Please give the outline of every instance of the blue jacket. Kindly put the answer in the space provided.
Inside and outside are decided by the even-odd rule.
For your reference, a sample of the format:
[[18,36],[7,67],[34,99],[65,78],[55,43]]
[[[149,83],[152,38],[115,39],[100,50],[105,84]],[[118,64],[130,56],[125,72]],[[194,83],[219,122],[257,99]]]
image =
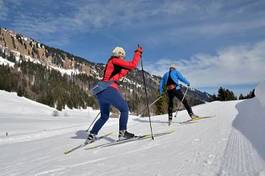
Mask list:
[[[176,83],[177,87],[176,85],[176,89],[180,89],[180,87],[178,83],[178,79],[179,80],[184,83],[188,85],[191,83],[185,78],[184,77],[180,72],[176,70],[172,70],[170,75],[171,75],[172,80]],[[163,92],[163,88],[167,83],[169,75],[169,71],[165,73],[162,78],[160,82],[160,94],[164,93]]]

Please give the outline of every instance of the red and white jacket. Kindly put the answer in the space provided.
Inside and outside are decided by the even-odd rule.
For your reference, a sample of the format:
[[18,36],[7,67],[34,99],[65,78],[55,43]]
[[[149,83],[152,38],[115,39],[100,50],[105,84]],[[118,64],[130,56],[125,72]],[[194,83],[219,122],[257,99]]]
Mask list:
[[126,61],[120,57],[112,56],[108,61],[105,68],[103,77],[102,81],[105,81],[114,80],[115,82],[111,84],[112,87],[116,89],[118,89],[118,82],[119,80],[127,75],[128,71],[133,70],[136,68],[141,57],[142,52],[138,50],[136,50],[133,58],[131,61]]

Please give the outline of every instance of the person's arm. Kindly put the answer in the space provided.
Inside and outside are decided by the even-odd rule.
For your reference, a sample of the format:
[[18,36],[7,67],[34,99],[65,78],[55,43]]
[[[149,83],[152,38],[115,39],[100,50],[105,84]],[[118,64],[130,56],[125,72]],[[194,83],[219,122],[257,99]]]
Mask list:
[[176,71],[176,72],[178,79],[187,85],[190,85],[190,82],[178,71]]
[[165,75],[166,75],[165,73],[163,77],[160,81],[160,95],[162,95],[165,82]]
[[134,56],[132,60],[133,61],[126,61],[122,59],[114,58],[112,61],[113,64],[116,65],[120,66],[126,69],[132,70],[136,68],[141,57],[142,53],[142,48],[137,48],[137,49],[134,54]]

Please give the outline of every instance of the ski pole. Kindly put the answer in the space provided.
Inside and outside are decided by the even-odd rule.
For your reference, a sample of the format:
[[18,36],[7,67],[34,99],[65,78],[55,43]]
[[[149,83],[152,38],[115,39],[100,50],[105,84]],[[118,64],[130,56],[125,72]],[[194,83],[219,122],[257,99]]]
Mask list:
[[182,99],[179,105],[178,106],[174,117],[175,117],[176,119],[177,115],[180,105],[183,101],[186,95],[189,88],[190,87],[187,87]]
[[90,128],[94,123],[100,114],[100,112],[99,112],[93,121],[87,129],[87,130],[84,131],[88,132]]
[[[148,110],[149,120],[150,127],[152,139],[154,140],[154,137],[152,127],[150,113],[150,111],[148,99],[146,85],[145,78],[143,66],[143,61],[142,60],[144,59],[141,59],[142,74],[143,78],[143,82],[145,91],[146,99],[146,105]],[[140,48],[140,46],[138,43],[138,48]]]
[[[149,105],[149,108],[151,108],[151,106],[157,102],[157,101],[161,99],[163,95],[161,95]],[[138,116],[141,116],[146,110],[146,108],[145,108],[141,110]]]

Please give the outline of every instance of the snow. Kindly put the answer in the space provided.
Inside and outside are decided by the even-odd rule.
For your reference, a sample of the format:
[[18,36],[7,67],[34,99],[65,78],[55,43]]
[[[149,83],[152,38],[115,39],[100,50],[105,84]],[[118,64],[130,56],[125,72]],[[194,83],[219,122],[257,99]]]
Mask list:
[[81,72],[77,69],[66,69],[60,68],[56,66],[48,66],[55,70],[59,71],[62,75],[66,74],[71,76],[73,74],[78,74]]
[[[193,107],[195,113],[202,116],[209,115],[215,115],[210,118],[183,125],[177,123],[188,119],[187,111],[180,111],[170,127],[167,124],[167,115],[152,116],[152,125],[154,133],[175,129],[174,133],[160,137],[156,137],[154,141],[150,139],[105,148],[90,150],[79,150],[64,156],[64,151],[82,143],[88,135],[84,132],[99,112],[90,108],[85,110],[67,110],[59,112],[59,116],[52,116],[54,109],[8,92],[0,91],[0,148],[1,152],[0,159],[0,175],[24,176],[45,176],[50,175],[61,176],[87,176],[98,175],[133,176],[137,175],[154,176],[251,176],[265,176],[265,141],[264,137],[265,131],[264,109],[258,100],[265,97],[257,97],[246,100],[221,102],[217,101]],[[130,116],[128,124],[129,131],[139,134],[150,133],[148,118],[141,118]],[[105,134],[112,131],[113,134],[97,143],[105,143],[117,139],[118,119],[111,118],[102,129],[99,135]]]
[[[60,72],[62,76],[65,74],[72,76],[70,75],[74,74],[80,74],[80,71],[77,69],[68,69],[60,68],[54,65],[48,65],[50,68],[56,70]],[[25,55],[25,58],[27,62],[31,62],[37,64],[42,64],[38,59],[30,57],[31,56]]]
[[128,82],[129,84],[136,85],[136,88],[141,88],[142,86],[138,83],[131,80],[125,77],[126,78],[123,78],[124,83],[125,82]]
[[[72,76],[70,75],[84,73],[86,72],[81,72],[77,69],[68,69],[60,68],[54,65],[48,65],[50,68],[59,71],[62,75],[66,74]],[[28,55],[24,55],[26,62],[31,62],[37,64],[42,64],[40,60],[36,58],[32,58],[32,57]],[[4,58],[0,57],[0,65],[9,65],[10,67],[14,67],[15,63],[11,62]],[[10,50],[15,56],[16,62],[20,62],[21,59],[20,58],[21,53],[15,50]],[[1,45],[0,44],[0,49],[1,49],[3,53],[5,49],[6,48]],[[37,43],[39,48],[40,46],[41,48],[41,44],[39,43]]]
[[8,61],[10,60],[5,59],[0,56],[0,65],[7,65],[11,67],[14,67],[15,63]]
[[10,52],[14,54],[16,62],[19,62],[21,54],[19,51],[14,50],[10,50]]
[[41,62],[37,59],[33,58],[30,56],[28,55],[26,55],[24,56],[27,62],[31,62],[37,64],[41,64]]
[[259,83],[256,88],[255,90],[255,94],[261,105],[265,108],[265,81],[264,81],[260,83]]
[[93,76],[97,79],[100,80],[103,78],[101,77],[100,76],[96,69],[95,70],[95,66],[94,68],[89,71],[92,71],[93,72],[92,75]]
[[30,40],[26,37],[22,36],[22,39],[25,41],[27,41]]

